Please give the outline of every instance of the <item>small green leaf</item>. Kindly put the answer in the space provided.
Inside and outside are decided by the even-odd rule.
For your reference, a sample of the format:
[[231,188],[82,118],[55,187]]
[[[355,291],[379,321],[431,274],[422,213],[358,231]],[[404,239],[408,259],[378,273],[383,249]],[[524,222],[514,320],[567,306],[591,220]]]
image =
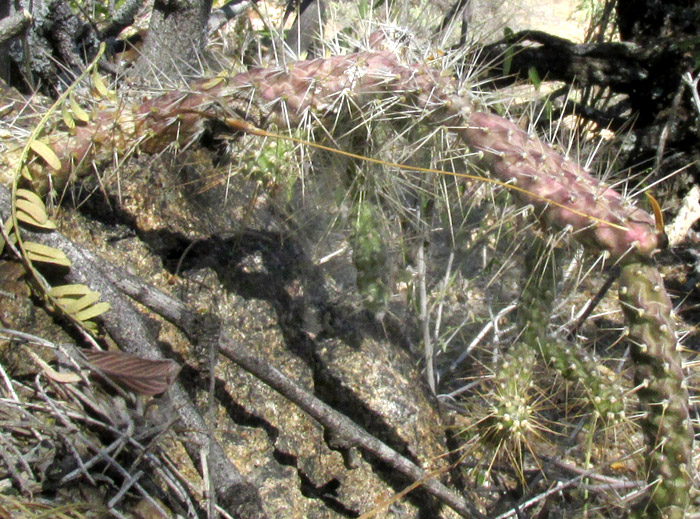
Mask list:
[[56,298],[60,298],[68,296],[81,296],[91,292],[91,289],[87,286],[83,284],[69,284],[67,285],[63,285],[51,287],[49,291],[49,295]]
[[528,68],[528,77],[530,81],[538,91],[542,82],[541,78],[536,68],[532,66]]
[[53,150],[45,143],[41,141],[37,140],[32,140],[29,145],[31,149],[45,161],[49,166],[55,170],[61,170],[61,161]]
[[369,9],[368,0],[360,0],[358,7],[359,15],[360,15],[360,19],[365,19],[369,13]]
[[61,250],[34,242],[26,241],[23,243],[25,251],[26,249],[28,260],[54,264],[68,267],[72,266],[70,261]]
[[76,126],[75,120],[68,109],[68,105],[64,103],[62,106],[62,116],[64,123],[69,129],[69,130],[73,130]]
[[49,257],[65,257],[65,254],[59,249],[41,244],[36,242],[26,241],[24,244],[25,249],[39,255],[43,255]]
[[77,298],[65,297],[58,300],[58,303],[65,312],[72,315],[77,313],[89,307],[98,301],[101,294],[98,292],[91,292],[81,297]]
[[26,200],[18,199],[20,200],[16,200],[15,205],[18,211],[17,219],[24,221],[19,211],[25,213],[30,218],[28,223],[33,223],[44,224],[48,220],[48,216],[42,208],[33,204]]
[[18,188],[16,192],[16,196],[31,202],[38,206],[43,206],[44,203],[41,197],[32,191],[26,189]]
[[52,230],[56,229],[56,224],[51,220],[48,217],[45,213],[32,212],[32,210],[38,209],[27,202],[22,200],[17,200],[16,205],[18,210],[17,215],[17,220],[26,224],[46,230]]
[[101,76],[96,69],[91,73],[91,78],[96,91],[103,97],[109,99],[115,98],[114,93],[108,89],[104,81]]
[[[4,224],[4,229],[6,234],[12,243],[16,243],[16,235],[11,232],[13,227],[13,222],[10,217]],[[4,237],[0,233],[0,254],[2,253],[6,244]]]
[[82,326],[90,333],[94,335],[96,335],[98,331],[98,327],[97,324],[92,321],[86,320],[88,321],[81,321]]
[[36,222],[41,225],[45,224],[48,219],[44,202],[40,197],[32,192],[25,189],[18,189],[15,204],[16,208],[26,213]]
[[70,260],[66,258],[61,258],[54,256],[47,256],[41,255],[28,251],[27,254],[27,258],[33,262],[47,263],[65,267],[70,268],[71,264]]
[[98,316],[106,312],[110,309],[110,304],[107,302],[100,302],[84,310],[73,315],[74,318],[82,322],[88,321],[88,320]]
[[[506,48],[503,64],[503,76],[509,76],[510,72],[514,55],[514,46],[511,44]],[[514,33],[512,29],[508,27],[504,27],[504,38],[507,42],[511,43],[513,39]]]
[[74,116],[79,120],[83,122],[89,122],[90,117],[88,113],[84,110],[82,108],[79,104],[75,99],[71,91],[69,98],[70,107],[72,111]]

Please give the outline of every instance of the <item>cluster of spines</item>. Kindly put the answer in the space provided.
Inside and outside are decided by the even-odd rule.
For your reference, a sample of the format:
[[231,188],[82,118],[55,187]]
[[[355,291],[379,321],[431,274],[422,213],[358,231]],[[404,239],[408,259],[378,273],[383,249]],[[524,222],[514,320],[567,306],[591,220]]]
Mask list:
[[546,339],[539,343],[539,350],[543,360],[565,379],[570,382],[577,383],[584,392],[587,400],[593,407],[598,417],[610,422],[620,421],[625,418],[625,408],[626,400],[625,393],[618,376],[612,373],[604,373],[600,368],[591,354],[562,340]]
[[536,356],[530,347],[521,342],[517,342],[505,354],[503,360],[499,365],[493,381],[495,385],[486,395],[487,407],[485,417],[478,422],[477,431],[480,437],[489,445],[493,446],[496,456],[505,455],[514,468],[522,477],[524,446],[532,451],[532,444],[539,436],[540,425],[537,413],[537,389],[534,382],[534,375],[536,371]]
[[391,52],[362,52],[349,55],[296,63],[287,71],[255,69],[233,79],[231,83],[246,83],[253,86],[271,111],[293,123],[310,111],[321,118],[327,117],[340,107],[339,99],[352,98],[352,105],[361,106],[369,99],[397,94],[407,101],[401,105],[404,110],[410,99],[427,120],[451,127],[467,145],[481,154],[491,173],[501,181],[514,185],[523,202],[534,206],[539,218],[554,229],[570,229],[573,236],[592,252],[606,252],[614,262],[629,262],[649,255],[659,247],[661,239],[653,216],[629,203],[618,193],[538,139],[502,117],[478,111],[467,97],[457,95],[452,81],[421,65],[405,65]]
[[614,262],[632,261],[639,256],[648,256],[659,247],[660,239],[653,216],[631,205],[619,193],[592,176],[577,164],[563,156],[537,138],[530,135],[515,124],[499,116],[476,111],[469,116],[467,128],[458,130],[468,144],[483,153],[483,160],[488,164],[490,172],[501,180],[512,184],[525,191],[517,192],[533,205],[539,218],[551,228],[570,230],[574,237],[592,252],[606,252]]
[[571,344],[563,338],[552,337],[548,332],[548,327],[552,314],[552,304],[558,289],[558,266],[557,261],[558,251],[544,244],[531,247],[526,258],[526,263],[531,274],[523,290],[518,309],[518,319],[521,330],[520,340],[534,350],[545,364],[552,368],[565,380],[579,385],[597,414],[604,419],[611,421],[624,418],[624,391],[615,374],[603,375],[592,355],[588,352]]
[[[538,368],[537,364],[538,358],[536,345],[547,330],[553,298],[552,291],[542,293],[542,278],[536,274],[529,279],[526,287],[523,291],[518,309],[518,320],[521,330],[517,340],[504,355],[502,362],[498,365],[494,378],[494,389],[486,395],[490,405],[488,415],[480,423],[480,430],[485,440],[500,447],[505,445],[516,469],[521,469],[522,459],[513,455],[522,452],[522,443],[533,443],[539,435],[540,423],[538,417],[536,378]],[[538,260],[540,247],[536,245],[530,248],[527,255],[528,267],[536,269],[535,264]]]

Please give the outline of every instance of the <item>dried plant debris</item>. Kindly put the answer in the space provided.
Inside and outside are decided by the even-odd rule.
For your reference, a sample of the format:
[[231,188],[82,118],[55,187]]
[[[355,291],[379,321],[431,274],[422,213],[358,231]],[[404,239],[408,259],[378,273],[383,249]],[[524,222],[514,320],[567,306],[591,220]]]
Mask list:
[[[161,448],[175,419],[171,406],[167,400],[151,401],[146,406],[129,396],[106,392],[97,385],[89,383],[78,365],[84,363],[75,349],[73,358],[64,348],[57,348],[64,351],[58,356],[63,361],[54,369],[30,351],[36,362],[34,373],[11,381],[5,376],[7,396],[0,401],[2,480],[6,481],[8,490],[13,487],[21,494],[13,498],[9,495],[2,496],[4,509],[13,517],[29,518],[42,516],[91,517],[121,516],[139,505],[140,501],[145,500],[164,517],[169,515],[168,507],[159,501],[163,496],[153,492],[155,482],[179,488],[182,497],[181,483]],[[48,341],[26,334],[4,330],[1,335],[17,348],[52,347]],[[32,500],[28,498],[48,492],[54,496],[49,500]],[[184,499],[183,506],[193,506]],[[82,491],[82,482],[89,485]]]

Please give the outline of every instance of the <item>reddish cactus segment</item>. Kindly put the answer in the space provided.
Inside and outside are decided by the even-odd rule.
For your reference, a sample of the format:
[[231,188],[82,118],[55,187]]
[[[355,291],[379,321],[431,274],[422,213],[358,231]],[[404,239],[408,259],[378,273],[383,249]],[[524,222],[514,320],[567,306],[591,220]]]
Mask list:
[[[530,136],[513,123],[498,116],[479,112],[469,115],[467,127],[460,130],[460,134],[469,145],[484,153],[484,160],[490,167],[491,172],[506,182],[511,182],[539,197],[548,199],[566,207],[554,206],[540,199],[532,198],[527,201],[534,205],[539,216],[545,223],[559,229],[570,227],[575,237],[591,251],[607,251],[614,261],[633,261],[636,257],[649,255],[659,247],[659,238],[653,216],[623,200],[620,194],[606,186],[575,163],[566,159],[535,137]],[[584,214],[625,228],[618,228],[587,218]],[[565,208],[575,209],[578,213],[570,212]]]
[[388,94],[412,96],[418,96],[423,102],[416,103],[420,109],[444,107],[449,96],[445,87],[453,81],[440,76],[419,65],[402,65],[394,53],[386,51],[382,52],[359,52],[347,55],[298,62],[290,65],[287,70],[257,68],[233,78],[229,84],[241,86],[248,85],[254,89],[257,100],[267,103],[267,110],[284,123],[297,123],[310,111],[322,118],[330,114],[362,107],[366,102],[373,101]]
[[[495,177],[533,193],[532,197],[519,193],[520,202],[534,205],[541,220],[554,229],[568,228],[590,253],[608,252],[613,260],[623,264],[620,296],[630,328],[638,382],[645,387],[638,393],[649,414],[643,426],[651,447],[649,479],[655,483],[650,503],[666,517],[682,517],[689,500],[692,433],[688,424],[688,394],[683,381],[670,312],[671,306],[657,270],[641,261],[652,254],[661,242],[652,216],[628,203],[614,191],[537,139],[501,117],[475,111],[469,99],[455,95],[453,81],[422,65],[403,65],[392,52],[361,52],[353,54],[293,63],[288,68],[254,69],[227,79],[192,82],[188,92],[171,92],[144,102],[100,111],[91,121],[70,132],[54,132],[47,137],[48,143],[61,162],[61,170],[53,172],[55,187],[66,183],[70,175],[90,170],[91,162],[108,162],[137,148],[147,152],[158,152],[173,143],[185,144],[197,136],[207,118],[229,118],[236,100],[249,99],[260,113],[284,124],[296,125],[311,115],[320,120],[341,114],[361,115],[376,98],[401,97],[400,110],[404,116],[412,109],[429,124],[451,126],[467,144],[480,152]],[[0,182],[9,182],[19,161],[19,149],[0,156]],[[29,166],[37,182],[42,182],[42,161]]]
[[[424,67],[400,64],[394,54],[387,52],[368,52],[302,62],[293,65],[286,74],[278,70],[258,69],[233,79],[233,83],[249,82],[278,117],[294,124],[309,110],[321,118],[338,111],[346,104],[350,108],[361,105],[369,98],[380,97],[389,93],[411,98],[417,110],[428,120],[453,125],[466,144],[482,152],[493,175],[505,182],[515,182],[519,187],[532,192],[534,197],[521,196],[524,202],[534,204],[539,215],[546,224],[559,229],[570,227],[575,237],[592,252],[607,251],[614,261],[629,262],[651,254],[659,247],[660,240],[653,216],[625,201],[620,194],[605,185],[574,163],[566,159],[536,137],[531,137],[511,122],[499,116],[473,111],[469,101],[454,94],[451,81]],[[546,202],[543,198],[556,202],[559,206]],[[600,221],[614,223],[617,227],[605,224]]]
[[[494,176],[505,182],[515,182],[521,188],[532,192],[535,197],[519,196],[524,203],[532,203],[543,222],[557,229],[571,228],[575,237],[592,252],[607,251],[614,261],[628,262],[651,254],[659,245],[659,238],[651,215],[625,202],[620,195],[534,137],[499,116],[473,111],[471,100],[455,95],[453,81],[422,65],[403,65],[393,52],[364,52],[298,62],[283,68],[257,68],[220,81],[203,80],[192,83],[189,93],[171,92],[132,107],[100,112],[88,125],[76,129],[74,135],[55,133],[49,143],[61,160],[62,169],[54,174],[68,176],[78,163],[87,169],[91,161],[111,160],[114,153],[125,154],[136,144],[144,151],[157,152],[173,142],[187,143],[200,131],[205,117],[222,117],[222,108],[248,97],[262,113],[284,124],[296,124],[310,116],[319,119],[364,109],[367,103],[391,95],[406,98],[400,109],[405,113],[410,103],[425,121],[454,127],[466,144],[482,152]],[[542,197],[557,203],[548,204]],[[614,223],[618,228],[600,221]]]

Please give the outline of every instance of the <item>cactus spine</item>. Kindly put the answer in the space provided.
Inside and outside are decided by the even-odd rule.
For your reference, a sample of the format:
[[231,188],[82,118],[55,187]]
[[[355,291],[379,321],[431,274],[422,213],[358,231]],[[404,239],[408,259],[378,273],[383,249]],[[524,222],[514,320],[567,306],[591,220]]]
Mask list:
[[[407,102],[411,100],[417,116],[434,124],[452,126],[466,144],[479,152],[494,175],[504,182],[514,184],[523,202],[534,206],[539,218],[552,227],[567,229],[591,252],[607,252],[613,260],[627,262],[648,256],[659,247],[660,239],[652,216],[628,203],[616,192],[533,136],[502,117],[477,111],[472,100],[455,92],[454,82],[423,65],[403,65],[394,53],[369,51],[293,63],[287,68],[259,68],[227,78],[193,82],[189,92],[172,92],[136,105],[101,111],[83,126],[67,133],[53,132],[46,142],[60,161],[60,167],[53,172],[55,185],[63,185],[71,173],[80,174],[80,169],[89,170],[91,161],[108,161],[116,154],[127,154],[137,145],[142,151],[157,152],[174,142],[186,145],[203,129],[205,118],[231,119],[225,107],[229,103],[235,106],[245,97],[249,110],[253,99],[259,115],[264,114],[269,122],[296,124],[308,119],[327,119],[350,107],[361,109],[377,98],[392,97],[407,101],[399,104],[404,112],[411,110]],[[9,170],[17,160],[12,152],[1,159]]]
[[527,252],[526,261],[533,274],[528,280],[520,298],[517,318],[522,331],[516,343],[511,346],[497,370],[495,378],[497,388],[487,397],[492,400],[490,416],[483,423],[485,437],[506,444],[513,452],[510,456],[515,462],[516,470],[522,471],[522,443],[536,440],[539,433],[536,429],[543,429],[538,423],[537,414],[538,409],[534,402],[539,392],[535,385],[539,341],[545,336],[551,313],[554,292],[550,290],[541,290],[546,284],[539,260],[544,247],[537,243]]

